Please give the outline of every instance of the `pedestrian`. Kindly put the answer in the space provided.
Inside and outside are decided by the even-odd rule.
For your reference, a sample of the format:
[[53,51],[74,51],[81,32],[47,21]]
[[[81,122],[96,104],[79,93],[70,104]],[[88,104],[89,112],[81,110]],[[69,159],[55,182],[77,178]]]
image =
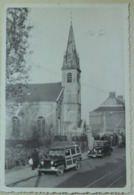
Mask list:
[[28,163],[32,168],[33,165],[33,161],[32,157],[28,157]]
[[36,148],[33,150],[32,157],[33,162],[32,169],[33,170],[38,167],[39,163],[39,154],[37,149]]
[[45,159],[48,159],[48,153],[45,153],[44,157],[45,155]]

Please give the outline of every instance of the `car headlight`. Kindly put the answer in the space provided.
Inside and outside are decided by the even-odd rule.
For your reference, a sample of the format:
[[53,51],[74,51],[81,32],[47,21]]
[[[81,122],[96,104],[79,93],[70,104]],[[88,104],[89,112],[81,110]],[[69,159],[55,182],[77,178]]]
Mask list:
[[99,150],[98,152],[101,153],[103,151]]
[[94,152],[96,152],[96,149],[94,149]]
[[44,163],[44,161],[41,161],[41,165],[45,164]]
[[90,149],[88,152],[89,153],[91,153]]
[[51,161],[51,165],[55,164],[54,163],[54,161]]

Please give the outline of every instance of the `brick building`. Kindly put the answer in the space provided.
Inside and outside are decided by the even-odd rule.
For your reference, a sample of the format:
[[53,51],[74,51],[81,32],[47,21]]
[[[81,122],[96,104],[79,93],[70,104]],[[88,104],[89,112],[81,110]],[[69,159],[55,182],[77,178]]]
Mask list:
[[115,92],[111,92],[110,91],[109,96],[103,103],[100,107],[94,110],[89,113],[89,123],[93,134],[102,133],[119,133],[123,131],[124,133],[125,129],[125,101],[123,100],[123,96],[116,96]]

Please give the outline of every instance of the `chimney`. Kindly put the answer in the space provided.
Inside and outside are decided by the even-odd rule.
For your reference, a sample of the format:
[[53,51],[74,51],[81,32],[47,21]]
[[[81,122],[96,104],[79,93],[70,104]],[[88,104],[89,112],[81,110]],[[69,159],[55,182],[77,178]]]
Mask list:
[[123,101],[123,96],[121,95],[120,94],[117,98],[122,101]]
[[115,98],[115,94],[116,96],[115,92],[109,92],[109,97],[111,98]]

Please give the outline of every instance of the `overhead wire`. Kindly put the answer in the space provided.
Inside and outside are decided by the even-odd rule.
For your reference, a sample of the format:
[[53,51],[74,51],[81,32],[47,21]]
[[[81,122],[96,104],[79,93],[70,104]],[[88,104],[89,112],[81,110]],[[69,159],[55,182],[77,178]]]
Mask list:
[[[49,30],[47,29],[45,29],[45,33],[51,38],[53,38],[54,41],[55,39],[56,43],[57,41],[60,46],[62,45],[62,49],[63,47],[63,42],[65,41],[61,41],[61,39],[56,38],[59,37],[55,35],[57,34],[55,34]],[[81,84],[88,88],[90,88],[94,89],[98,91],[102,91],[100,92],[107,94],[105,93],[109,93],[110,92],[101,88],[99,88],[90,84],[86,83],[87,82],[82,82]],[[53,69],[43,67],[43,69],[46,69],[44,70],[50,73],[55,75],[56,73],[59,77],[60,73],[55,70],[51,70]],[[56,51],[57,53],[57,50]]]

